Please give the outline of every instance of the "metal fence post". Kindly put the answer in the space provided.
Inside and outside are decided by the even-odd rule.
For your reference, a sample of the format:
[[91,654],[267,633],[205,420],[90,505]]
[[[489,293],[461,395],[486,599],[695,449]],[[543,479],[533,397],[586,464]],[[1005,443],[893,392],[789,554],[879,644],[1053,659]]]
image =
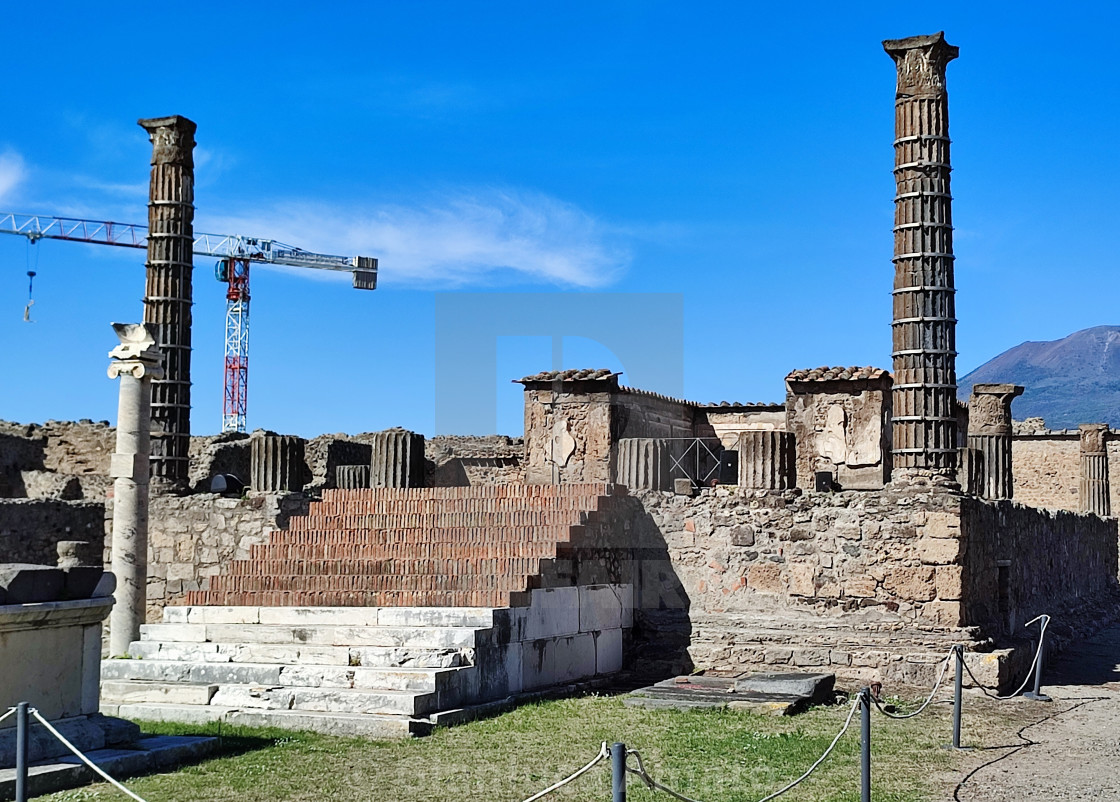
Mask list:
[[1043,668],[1043,661],[1045,648],[1044,641],[1044,636],[1045,628],[1040,634],[1040,641],[1034,667],[1034,688],[1032,692],[1023,693],[1024,698],[1039,701],[1047,702],[1052,701],[1051,697],[1041,692],[1041,676]]
[[860,692],[861,728],[861,802],[871,802],[871,688],[865,687]]
[[612,802],[626,802],[626,744],[617,742],[612,745],[610,750],[612,763]]
[[19,702],[17,706],[16,719],[17,724],[16,737],[16,767],[15,790],[16,802],[27,802],[28,796],[29,734],[28,702]]
[[955,670],[954,703],[953,735],[952,746],[955,750],[961,748],[962,689],[963,683],[963,646],[957,644],[953,649],[956,663]]

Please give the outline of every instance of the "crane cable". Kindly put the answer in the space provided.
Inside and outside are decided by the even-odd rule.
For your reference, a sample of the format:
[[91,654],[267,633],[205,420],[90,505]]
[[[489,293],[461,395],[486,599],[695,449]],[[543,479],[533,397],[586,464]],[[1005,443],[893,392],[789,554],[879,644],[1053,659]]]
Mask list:
[[[28,266],[27,274],[29,279],[28,292],[28,301],[25,307],[22,321],[30,323],[35,322],[30,319],[31,308],[34,304],[33,295],[33,280],[37,273],[31,268],[30,251],[29,249],[26,254],[27,268]],[[38,260],[39,252],[36,248],[35,255],[35,267],[38,267]],[[35,244],[35,240],[29,240],[28,247]]]

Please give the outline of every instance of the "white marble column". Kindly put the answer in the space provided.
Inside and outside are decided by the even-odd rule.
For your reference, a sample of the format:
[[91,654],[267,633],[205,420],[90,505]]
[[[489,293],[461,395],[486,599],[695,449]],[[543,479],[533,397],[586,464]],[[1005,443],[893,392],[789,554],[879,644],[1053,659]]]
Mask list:
[[139,639],[139,628],[146,616],[147,552],[152,379],[162,377],[161,356],[154,338],[143,324],[113,324],[113,328],[121,341],[110,353],[109,379],[120,378],[116,449],[111,458],[110,474],[114,479],[114,499],[111,550],[112,570],[117,580],[115,604],[110,617],[109,656],[125,656],[131,642]]

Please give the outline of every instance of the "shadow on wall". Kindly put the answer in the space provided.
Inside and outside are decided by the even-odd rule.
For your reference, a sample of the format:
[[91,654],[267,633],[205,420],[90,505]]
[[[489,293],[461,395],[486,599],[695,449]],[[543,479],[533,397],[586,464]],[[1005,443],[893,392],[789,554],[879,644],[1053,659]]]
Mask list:
[[637,498],[627,498],[626,507],[631,527],[630,536],[633,550],[634,624],[626,660],[629,669],[644,677],[661,679],[689,673],[695,668],[688,651],[693,632],[690,616],[690,600],[671,560],[667,541],[656,522]]
[[22,474],[23,471],[41,471],[45,469],[45,456],[46,438],[33,438],[0,433],[0,498],[26,498],[28,494]]

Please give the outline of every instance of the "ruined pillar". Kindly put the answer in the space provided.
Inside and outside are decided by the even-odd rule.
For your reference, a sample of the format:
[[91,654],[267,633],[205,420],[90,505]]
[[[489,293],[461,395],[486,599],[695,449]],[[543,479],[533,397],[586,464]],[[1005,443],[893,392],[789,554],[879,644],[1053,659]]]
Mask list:
[[1013,495],[1012,450],[1012,425],[1011,404],[1014,399],[1023,393],[1024,387],[1011,384],[977,384],[973,386],[968,412],[968,447],[980,452],[980,481],[975,493],[985,499],[1011,499]]
[[671,467],[672,463],[671,458],[674,441],[660,438],[621,438],[617,444],[615,482],[624,485],[631,490],[649,490],[668,491],[672,489]]
[[117,584],[114,606],[110,616],[109,656],[125,656],[131,642],[139,639],[140,625],[145,622],[147,573],[149,478],[149,463],[152,381],[163,374],[160,363],[161,353],[151,333],[144,325],[114,323],[113,327],[121,343],[110,352],[109,379],[120,379],[115,452],[111,455],[110,476],[115,480],[111,544],[111,565]]
[[745,431],[740,434],[738,446],[738,486],[745,488],[775,490],[790,489],[797,485],[797,474],[795,458],[795,437],[793,433],[780,431]]
[[1108,424],[1083,424],[1079,426],[1080,438],[1080,461],[1079,506],[1080,511],[1105,516],[1111,516],[1108,458],[1106,440],[1109,429]]
[[403,429],[393,429],[376,433],[372,445],[372,456],[370,481],[371,487],[387,487],[398,488],[423,487],[425,462],[424,456],[425,436]]
[[946,43],[942,33],[883,42],[884,48],[897,64],[897,83],[895,113],[895,198],[893,320],[893,413],[892,420],[893,466],[896,471],[921,470],[953,477],[957,455],[955,315],[950,180],[950,148],[945,70],[949,61],[957,57],[959,49]]
[[340,489],[366,489],[370,487],[371,465],[338,465],[336,469],[336,487]]
[[284,436],[265,431],[255,431],[250,438],[250,487],[256,491],[279,492],[284,491],[297,492],[303,489],[304,455],[304,440],[296,436]]
[[190,423],[190,386],[194,170],[193,158],[195,123],[186,118],[175,116],[139,120],[138,124],[147,131],[153,146],[150,176],[146,284],[144,303],[144,322],[151,326],[164,358],[165,376],[153,382],[151,403],[153,428],[151,470],[155,481],[171,486],[185,486],[188,480]]

